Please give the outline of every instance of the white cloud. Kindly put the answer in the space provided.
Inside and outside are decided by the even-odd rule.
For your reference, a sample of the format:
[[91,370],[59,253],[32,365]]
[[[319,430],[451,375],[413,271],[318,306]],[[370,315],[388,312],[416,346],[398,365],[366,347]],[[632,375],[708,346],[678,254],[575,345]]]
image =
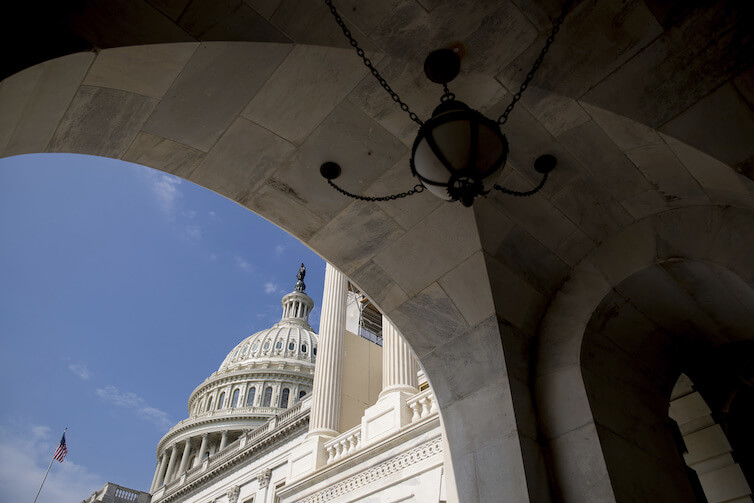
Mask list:
[[84,380],[88,380],[90,378],[91,374],[87,367],[83,364],[69,364],[68,367],[69,370],[80,378]]
[[[0,501],[14,502],[19,501],[29,501],[32,495],[36,495],[48,464],[59,440],[58,433],[53,434],[47,426],[30,426],[28,431],[12,432],[0,427]],[[75,456],[72,452],[69,440],[69,454],[62,463],[54,462],[37,503],[78,503],[85,497],[104,485],[105,479],[100,475],[90,472],[86,467],[74,463],[71,458]]]
[[149,171],[150,175],[152,193],[155,197],[159,206],[166,216],[171,221],[175,219],[177,201],[180,196],[180,192],[177,186],[181,184],[181,180],[176,177],[154,171]]
[[278,285],[272,282],[268,282],[264,284],[265,293],[268,294],[272,294],[277,292],[278,290]]
[[152,407],[146,407],[142,408],[138,410],[138,414],[147,420],[153,423],[163,427],[167,429],[173,426],[173,423],[168,416],[166,412]]
[[281,255],[285,249],[285,246],[281,244],[279,244],[275,246],[275,252],[277,255]]
[[209,215],[213,217],[217,215],[216,214],[215,211],[211,211],[210,210]]
[[143,398],[136,394],[131,392],[122,392],[116,386],[108,385],[103,388],[96,389],[96,393],[100,398],[117,406],[135,409],[138,415],[144,419],[149,421],[158,426],[165,428],[169,428],[173,423],[165,412],[150,406],[146,402]]
[[185,231],[188,237],[196,240],[201,238],[202,237],[202,233],[201,228],[199,225],[188,225],[185,227]]
[[136,394],[131,392],[121,392],[116,386],[109,385],[96,390],[96,394],[102,399],[118,406],[129,407],[138,407],[144,400]]
[[210,253],[209,260],[213,262],[214,262],[218,259],[217,254],[213,253],[211,255]]
[[235,256],[235,263],[238,268],[247,273],[251,273],[254,269],[252,265],[243,258],[239,256]]

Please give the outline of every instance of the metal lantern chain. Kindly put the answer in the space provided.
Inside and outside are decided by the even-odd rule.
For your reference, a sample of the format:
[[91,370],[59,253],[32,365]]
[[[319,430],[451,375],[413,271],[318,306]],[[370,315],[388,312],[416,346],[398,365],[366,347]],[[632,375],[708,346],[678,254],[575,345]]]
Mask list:
[[528,191],[517,191],[503,187],[497,184],[493,185],[494,189],[498,190],[506,194],[511,195],[517,197],[527,197],[532,195],[538,192],[543,188],[548,177],[548,173],[544,173],[543,177],[538,186]]
[[[390,86],[375,67],[354,38],[331,0],[324,0],[332,15],[351,45],[375,78],[390,96],[411,119],[420,126],[416,142],[422,139],[425,124],[409,107]],[[498,126],[506,124],[510,114],[531,82],[541,65],[575,0],[567,0],[549,33],[546,42],[524,80],[503,113],[496,121]],[[407,197],[426,190],[425,184],[418,184],[408,191],[386,196],[376,197],[353,194],[335,184],[332,180],[340,176],[340,168],[336,163],[326,162],[320,168],[320,172],[332,187],[342,194],[354,199],[371,202],[395,200]],[[543,175],[541,182],[533,189],[526,191],[515,191],[496,184],[491,187],[511,196],[522,197],[531,196],[542,189],[548,177],[548,173],[554,168],[557,161],[554,156],[546,154],[539,157],[534,164],[535,169]],[[459,63],[455,63],[455,67],[449,74],[446,67],[438,74],[430,74],[427,65],[433,55],[447,50],[443,49],[430,54],[425,65],[425,72],[430,80],[443,86],[442,104],[436,109],[435,113],[445,104],[455,103],[455,96],[449,89],[447,83],[457,75]],[[453,200],[459,200],[466,206],[470,206],[474,198],[489,193],[481,188],[468,199],[452,194],[448,185],[448,192]],[[412,172],[416,177],[422,179],[414,170],[413,153],[411,160]],[[441,56],[440,61],[434,60],[441,65],[448,62]],[[478,112],[474,112],[494,125],[495,121],[487,119]],[[503,134],[502,138],[507,154],[507,143]],[[426,127],[433,125],[434,115]],[[472,176],[480,186],[481,182]],[[439,80],[448,77],[448,81]],[[501,135],[499,126],[497,130]]]
[[568,1],[563,7],[561,13],[557,19],[555,24],[551,30],[544,46],[535,61],[531,69],[522,83],[518,91],[514,95],[512,100],[503,113],[498,119],[498,124],[502,125],[506,123],[510,114],[533,78],[535,74],[541,65],[545,56],[553,43],[556,35],[559,31],[564,19],[570,8],[572,2]]
[[346,37],[349,41],[351,46],[355,48],[357,53],[362,59],[365,65],[380,84],[390,95],[394,102],[398,103],[401,109],[406,112],[413,121],[422,126],[423,122],[414,112],[410,111],[409,107],[406,103],[402,101],[398,94],[394,92],[387,82],[373,65],[370,59],[365,56],[365,52],[358,44],[342,19],[339,15],[337,10],[331,0],[325,0],[325,4],[329,7],[330,11]]
[[327,179],[328,184],[339,192],[354,199],[370,202],[374,202],[394,200],[400,199],[414,194],[423,192],[426,188],[420,184],[415,185],[411,190],[401,193],[378,197],[357,195],[349,192],[335,184],[331,179]]

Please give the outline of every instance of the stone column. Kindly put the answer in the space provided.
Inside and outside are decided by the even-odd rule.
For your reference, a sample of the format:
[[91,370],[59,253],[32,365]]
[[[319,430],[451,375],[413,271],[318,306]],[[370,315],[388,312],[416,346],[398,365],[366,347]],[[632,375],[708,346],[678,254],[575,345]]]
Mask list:
[[155,476],[150,492],[153,492],[157,489],[163,484],[166,467],[168,454],[165,450],[161,456],[158,465]]
[[185,440],[185,444],[179,467],[177,474],[180,475],[184,473],[188,468],[188,464],[190,452],[190,439]]
[[200,446],[197,457],[198,459],[198,463],[202,463],[204,460],[204,456],[207,448],[208,438],[208,433],[203,433],[202,438]]
[[168,466],[165,477],[164,482],[166,485],[170,482],[173,476],[174,469],[177,458],[178,445],[177,444],[173,444],[170,455]]
[[336,436],[339,431],[339,425],[344,349],[344,332],[346,308],[347,280],[343,274],[328,263],[326,267],[319,333],[318,353],[316,359],[310,420],[310,428],[308,436],[322,435],[327,436]]
[[226,431],[228,430],[222,431],[221,439],[218,451],[219,452],[221,451],[226,447],[228,438],[228,431]]
[[417,363],[410,348],[394,326],[384,315],[382,321],[383,346],[382,359],[382,390],[379,394],[380,398],[391,392],[403,392],[413,394],[418,392]]

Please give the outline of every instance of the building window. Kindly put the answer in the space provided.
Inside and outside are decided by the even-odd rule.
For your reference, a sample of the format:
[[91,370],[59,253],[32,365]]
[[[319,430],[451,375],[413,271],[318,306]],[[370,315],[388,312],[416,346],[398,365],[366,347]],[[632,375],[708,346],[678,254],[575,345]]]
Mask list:
[[265,342],[263,346],[263,349],[267,350],[267,348],[268,350],[270,346],[270,342],[269,340]]
[[308,352],[307,351],[307,346],[304,344],[302,344],[301,347],[301,351],[304,353]]
[[231,406],[232,408],[236,408],[238,404],[239,393],[239,389],[236,389],[233,393],[232,397]]
[[305,395],[306,397],[306,390],[301,390],[299,393],[299,400],[301,400]]
[[313,351],[312,349],[313,355],[315,355],[316,357],[317,351],[317,347],[313,347]]
[[225,394],[224,392],[222,393],[221,393],[218,400],[218,404],[217,408],[218,410],[223,408],[224,404]]
[[277,341],[276,346],[275,344],[275,348],[279,350],[280,349],[282,349],[282,345],[283,345],[282,341]]
[[290,342],[288,346],[288,349],[291,351],[295,350],[295,348],[296,344],[294,342]]
[[256,391],[255,387],[250,387],[248,391],[247,398],[247,406],[251,407],[252,406],[254,405],[255,391]]
[[211,409],[212,403],[213,399],[214,398],[210,396],[208,401],[206,411],[212,410]]
[[266,387],[264,394],[262,407],[270,407],[271,403],[272,393],[272,387]]
[[243,349],[241,355],[244,356],[245,356],[248,351],[249,347],[247,344]]
[[287,387],[282,391],[280,407],[283,408],[287,408],[289,399],[290,391]]
[[252,350],[255,351],[257,350],[259,346],[259,342],[258,341],[254,343],[253,346]]

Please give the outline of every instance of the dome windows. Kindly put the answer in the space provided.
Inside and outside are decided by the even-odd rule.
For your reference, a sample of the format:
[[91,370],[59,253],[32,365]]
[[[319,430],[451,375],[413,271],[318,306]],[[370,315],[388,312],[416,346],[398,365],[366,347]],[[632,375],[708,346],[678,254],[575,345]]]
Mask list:
[[252,351],[257,351],[259,347],[259,343],[258,341],[253,344]]
[[254,401],[256,389],[253,385],[252,387],[249,388],[247,395],[247,400],[246,404],[249,408],[250,407],[254,405]]
[[210,411],[212,406],[213,397],[210,396],[208,400],[207,407],[206,406],[206,411]]
[[306,353],[307,351],[307,346],[306,344],[302,344],[301,347],[301,351],[302,353]]
[[317,352],[317,347],[313,347],[313,355],[316,356]]
[[268,350],[270,347],[270,341],[268,340],[264,342],[263,348],[264,350]]
[[236,408],[238,404],[239,393],[239,389],[235,389],[232,395],[232,398],[230,407],[232,408]]
[[225,399],[225,392],[224,392],[222,393],[221,393],[218,400],[218,404],[217,409],[219,410],[223,408]]
[[263,400],[262,407],[270,407],[271,405],[272,391],[272,387],[267,387],[265,390]]
[[288,346],[288,350],[290,351],[294,351],[296,347],[296,346],[295,342],[290,342]]
[[278,340],[275,346],[275,349],[279,350],[282,349],[283,343],[281,340]]
[[289,399],[290,391],[288,388],[284,388],[282,392],[280,406],[282,408],[288,408],[288,403]]

